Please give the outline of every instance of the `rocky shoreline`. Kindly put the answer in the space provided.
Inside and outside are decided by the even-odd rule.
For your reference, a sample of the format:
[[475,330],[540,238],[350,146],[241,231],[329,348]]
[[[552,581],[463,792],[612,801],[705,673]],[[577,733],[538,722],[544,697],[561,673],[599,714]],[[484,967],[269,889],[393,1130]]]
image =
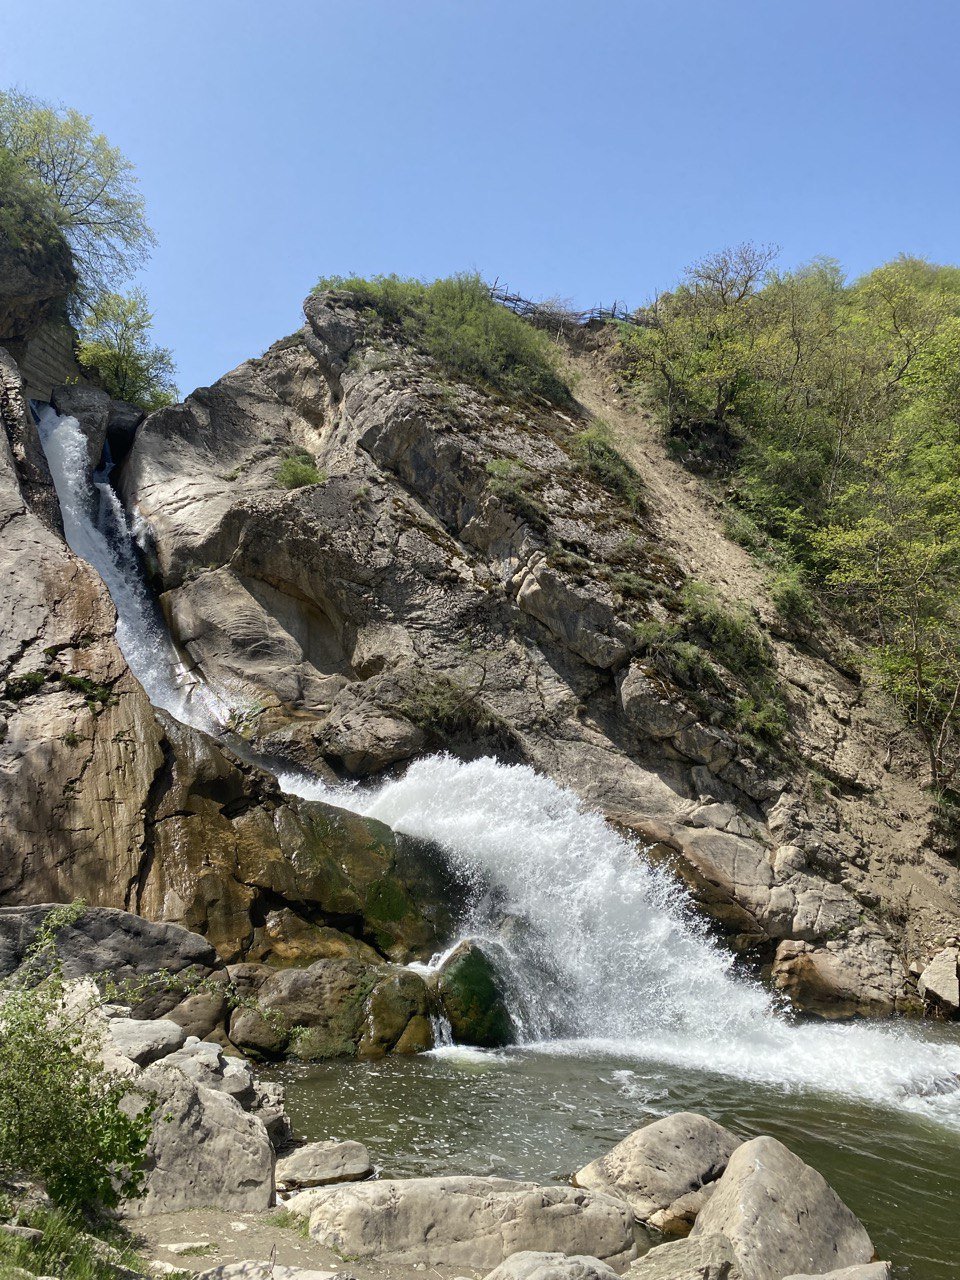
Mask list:
[[[104,1065],[130,1083],[129,1108],[153,1107],[152,1127],[144,1158],[145,1181],[136,1199],[123,1206],[123,1221],[152,1257],[151,1274],[185,1269],[186,1259],[235,1254],[246,1238],[273,1242],[263,1258],[227,1259],[201,1273],[205,1280],[314,1280],[314,1275],[413,1276],[427,1268],[443,1277],[489,1275],[495,1280],[610,1280],[618,1274],[637,1280],[777,1280],[813,1275],[858,1280],[887,1280],[889,1265],[874,1262],[875,1250],[863,1226],[818,1173],[771,1136],[742,1139],[705,1116],[683,1111],[648,1123],[576,1173],[568,1186],[469,1176],[379,1178],[375,1154],[351,1139],[298,1142],[285,1112],[282,1087],[258,1080],[255,1067],[216,1026],[204,1038],[190,1033],[224,996],[195,990],[183,996],[185,974],[200,974],[209,955],[203,940],[170,926],[154,926],[121,912],[86,912],[60,933],[59,953],[79,999],[90,996],[87,1017],[96,1021]],[[9,909],[0,915],[0,967],[13,974],[37,913],[20,913],[19,932]],[[135,980],[138,994],[150,993],[135,1010],[116,1001],[112,981]],[[97,990],[105,954],[113,960],[110,994]],[[276,1264],[277,1249],[286,1254],[294,1240],[300,1261]],[[6,1229],[19,1229],[15,1205]]]

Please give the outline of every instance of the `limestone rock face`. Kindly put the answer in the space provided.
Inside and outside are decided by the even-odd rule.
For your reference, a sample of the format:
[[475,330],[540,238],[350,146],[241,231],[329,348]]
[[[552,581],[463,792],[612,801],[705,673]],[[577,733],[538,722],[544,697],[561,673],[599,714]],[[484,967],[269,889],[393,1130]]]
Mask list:
[[145,1066],[158,1059],[166,1056],[183,1045],[187,1035],[178,1024],[167,1019],[141,1020],[126,1018],[117,1018],[110,1021],[109,1034],[120,1053],[138,1065]]
[[[177,1067],[161,1062],[152,1065],[136,1082],[139,1089],[153,1096],[158,1113],[145,1155],[146,1182],[142,1196],[126,1208],[131,1215],[138,1216],[212,1206],[233,1212],[253,1212],[268,1208],[274,1200],[274,1151],[262,1120],[243,1110],[233,1097],[191,1082]],[[131,1100],[131,1106],[143,1105],[139,1095]]]
[[630,1203],[638,1219],[670,1234],[685,1234],[726,1168],[729,1158],[741,1142],[728,1130],[706,1117],[694,1113],[682,1112],[656,1120],[631,1134],[604,1156],[581,1169],[575,1176],[575,1184],[596,1190],[619,1193]]
[[732,1153],[727,1168],[693,1227],[692,1238],[700,1238],[716,1232],[729,1240],[745,1280],[782,1280],[783,1276],[804,1271],[815,1274],[871,1262],[875,1250],[864,1227],[819,1174],[774,1138],[763,1136],[742,1144]]
[[620,1271],[636,1254],[630,1207],[621,1199],[567,1187],[535,1185],[494,1178],[448,1177],[392,1180],[327,1188],[310,1194],[317,1196],[310,1219],[310,1234],[318,1242],[359,1260],[388,1259],[396,1266],[422,1263],[492,1269],[517,1252],[538,1250],[592,1256]]
[[960,1010],[960,977],[958,977],[958,960],[960,953],[956,947],[950,947],[938,952],[923,970],[918,981],[918,989],[920,996],[932,1005],[950,1016],[955,1016]]
[[875,1263],[846,1267],[817,1276],[807,1275],[796,1275],[785,1277],[784,1280],[892,1280],[893,1273],[891,1264],[886,1262]]
[[[341,776],[371,777],[422,752],[446,748],[464,756],[488,753],[533,764],[636,832],[669,846],[672,863],[737,947],[769,957],[781,941],[808,943],[816,951],[818,1001],[797,974],[783,989],[843,1016],[910,1006],[899,933],[869,903],[895,904],[915,920],[917,934],[957,913],[937,867],[924,881],[925,908],[899,872],[871,864],[861,833],[873,819],[850,802],[802,801],[770,767],[761,767],[721,722],[719,702],[710,712],[637,653],[630,591],[641,584],[637,617],[660,619],[657,592],[676,590],[694,569],[673,557],[672,510],[640,518],[581,465],[578,441],[588,421],[539,403],[515,403],[455,381],[361,310],[348,293],[308,298],[304,328],[177,406],[152,415],[140,428],[120,478],[125,500],[150,530],[165,612],[178,640],[212,683],[238,690],[255,708],[243,730],[255,742]],[[819,661],[797,696],[796,731],[829,776],[852,777],[849,794],[884,793],[880,727],[864,714],[848,678]],[[293,491],[276,482],[282,459],[297,452],[311,457],[321,480]],[[777,660],[785,672],[808,659],[776,641]],[[826,945],[840,939],[846,946],[841,963]],[[514,490],[500,473],[527,477]]]
[[91,469],[95,469],[101,457],[107,437],[112,405],[111,397],[104,391],[96,387],[70,384],[54,388],[51,403],[59,415],[76,418],[87,441],[88,451],[88,462]]

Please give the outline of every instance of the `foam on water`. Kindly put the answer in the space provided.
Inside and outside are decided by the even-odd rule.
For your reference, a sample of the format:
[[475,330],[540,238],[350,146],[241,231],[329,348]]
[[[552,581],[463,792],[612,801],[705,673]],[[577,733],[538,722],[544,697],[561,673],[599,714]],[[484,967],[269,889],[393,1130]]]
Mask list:
[[208,733],[216,733],[226,723],[232,708],[200,679],[188,671],[172,643],[159,611],[144,581],[137,548],[120,501],[103,473],[88,477],[87,443],[75,417],[61,417],[49,406],[40,410],[38,430],[60,503],[66,538],[72,550],[95,568],[103,580],[118,612],[117,640],[129,667],[143,686],[151,702],[182,721]]
[[441,756],[415,762],[402,778],[370,790],[328,787],[298,774],[282,775],[280,784],[290,792],[335,803],[441,845],[469,888],[459,935],[485,938],[506,953],[515,982],[511,999],[524,1042],[539,1052],[588,1055],[606,1053],[726,1074],[784,1088],[832,1091],[885,1105],[919,1110],[960,1124],[960,1045],[919,1040],[902,1025],[793,1023],[760,985],[736,974],[733,958],[710,939],[678,883],[567,791],[526,766],[507,766],[488,758],[468,763]]

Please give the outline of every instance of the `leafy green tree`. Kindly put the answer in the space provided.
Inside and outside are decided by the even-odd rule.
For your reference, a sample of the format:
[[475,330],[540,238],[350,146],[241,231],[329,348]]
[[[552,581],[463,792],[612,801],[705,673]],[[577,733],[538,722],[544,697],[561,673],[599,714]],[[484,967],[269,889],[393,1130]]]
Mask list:
[[0,1172],[42,1181],[54,1203],[70,1210],[114,1206],[137,1192],[142,1184],[141,1161],[153,1122],[150,1106],[130,1117],[122,1104],[131,1091],[130,1081],[107,1072],[100,1058],[101,1040],[88,1002],[65,980],[55,947],[56,933],[78,915],[80,906],[55,909],[48,915],[16,983],[7,982],[0,1008]]
[[17,90],[0,92],[0,143],[33,175],[46,197],[51,217],[71,245],[82,284],[91,296],[115,286],[144,262],[156,240],[146,221],[143,199],[139,191],[132,164],[93,127],[90,118],[77,111],[51,105]]
[[96,373],[112,397],[131,402],[148,411],[173,403],[177,397],[172,356],[169,350],[150,343],[150,331],[153,318],[142,290],[136,289],[127,294],[106,293],[96,299],[81,322],[77,357],[80,364]]

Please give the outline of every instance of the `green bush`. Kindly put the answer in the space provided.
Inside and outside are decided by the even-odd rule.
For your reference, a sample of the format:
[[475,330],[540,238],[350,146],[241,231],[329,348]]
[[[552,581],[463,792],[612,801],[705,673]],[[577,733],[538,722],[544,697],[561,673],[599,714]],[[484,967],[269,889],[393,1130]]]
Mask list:
[[771,599],[781,617],[785,622],[794,626],[802,626],[811,623],[816,616],[816,605],[807,587],[805,578],[801,569],[796,566],[790,566],[777,573],[770,583],[769,591]]
[[454,376],[492,385],[507,393],[524,396],[537,395],[558,403],[570,402],[570,390],[560,376],[557,355],[548,338],[506,308],[492,301],[488,287],[478,275],[466,273],[429,282],[390,275],[368,278],[331,276],[320,280],[315,291],[347,291],[361,305],[385,321],[401,328],[405,335]]
[[475,692],[458,684],[446,676],[421,676],[411,682],[404,696],[395,705],[395,710],[426,732],[447,735],[463,732],[492,732],[503,728],[503,723],[477,696]]
[[742,607],[732,607],[724,603],[707,584],[691,579],[683,587],[682,600],[686,629],[702,642],[714,658],[733,674],[749,680],[766,677],[772,668],[772,652],[768,641]]
[[701,647],[684,639],[681,628],[677,625],[660,623],[650,620],[635,625],[634,632],[640,654],[648,659],[662,674],[675,683],[691,689],[717,684],[717,674]]
[[737,507],[730,507],[724,512],[722,526],[724,535],[732,541],[752,552],[757,553],[764,549],[766,542],[764,533],[750,516]]
[[111,1208],[138,1191],[142,1184],[141,1160],[152,1125],[152,1110],[148,1106],[136,1117],[127,1116],[121,1103],[131,1092],[131,1082],[108,1072],[100,1060],[101,1041],[89,1016],[90,1008],[66,982],[55,949],[56,933],[78,916],[80,907],[51,910],[22,968],[19,980],[5,985],[0,1013],[0,1172],[9,1177],[23,1177],[43,1183],[55,1205],[73,1211],[94,1207]]
[[611,444],[604,424],[599,422],[576,436],[574,443],[574,454],[582,470],[603,487],[620,498],[637,514],[644,507],[642,482],[634,470]]
[[287,489],[294,489],[324,482],[326,478],[325,474],[317,470],[311,456],[306,451],[298,451],[283,458],[276,475],[276,483]]
[[537,480],[533,472],[519,462],[508,459],[495,459],[487,463],[485,468],[490,479],[488,483],[489,491],[535,529],[543,529],[547,521],[545,509],[535,496]]

